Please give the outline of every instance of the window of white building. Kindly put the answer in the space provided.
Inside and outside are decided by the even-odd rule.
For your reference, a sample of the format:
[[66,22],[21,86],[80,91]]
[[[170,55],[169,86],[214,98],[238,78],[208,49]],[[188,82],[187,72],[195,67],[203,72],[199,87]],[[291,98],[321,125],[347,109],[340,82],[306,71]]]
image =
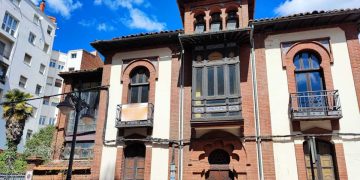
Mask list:
[[52,34],[53,28],[49,26],[48,26],[47,30],[47,34],[50,35]]
[[18,86],[19,84],[19,87],[24,88],[26,88],[27,80],[27,78],[23,76],[20,76],[19,82]]
[[45,43],[44,42],[44,46],[43,51],[46,53],[48,53],[49,48],[49,44]]
[[30,66],[31,64],[31,60],[32,58],[29,54],[25,53],[24,60],[23,62],[28,65]]
[[34,44],[35,44],[36,35],[31,32],[30,31],[28,39],[29,43]]
[[49,64],[49,67],[56,67],[56,61],[55,60],[51,60]]
[[36,95],[40,95],[42,92],[42,86],[41,86],[37,84],[36,87],[35,93]]
[[71,56],[72,60],[73,59],[77,57],[77,53],[72,53]]
[[44,64],[40,64],[39,72],[40,74],[44,74],[45,72],[46,66]]
[[38,15],[34,14],[33,21],[36,25],[39,25],[40,23],[40,17]]
[[39,121],[39,125],[45,125],[46,120],[46,116],[40,116]]
[[15,36],[15,33],[17,29],[19,21],[17,20],[11,15],[7,12],[5,14],[1,28],[8,33],[13,36]]
[[54,78],[52,77],[47,77],[47,81],[46,84],[52,86],[53,84]]

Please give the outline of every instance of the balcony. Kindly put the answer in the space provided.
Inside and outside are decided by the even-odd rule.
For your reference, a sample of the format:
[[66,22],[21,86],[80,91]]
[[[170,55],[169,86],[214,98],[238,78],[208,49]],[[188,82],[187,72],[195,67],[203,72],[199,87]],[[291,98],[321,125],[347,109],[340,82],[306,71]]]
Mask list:
[[331,91],[312,91],[296,93],[291,93],[290,96],[289,109],[289,113],[290,119],[295,121],[302,120],[310,120],[333,119],[340,119],[342,116],[341,103],[340,105],[339,93],[336,89]]
[[243,120],[242,116],[241,97],[227,97],[226,98],[222,98],[200,99],[202,100],[197,99],[192,101],[192,119],[191,121],[192,125],[198,124],[221,123],[227,123],[232,122],[239,123]]
[[9,59],[11,51],[3,51],[1,52],[0,50],[0,61],[2,61],[8,63],[9,63]]
[[136,103],[132,104],[126,104],[118,105],[117,110],[116,127],[119,128],[125,128],[146,127],[153,127],[153,117],[154,105],[150,103]]

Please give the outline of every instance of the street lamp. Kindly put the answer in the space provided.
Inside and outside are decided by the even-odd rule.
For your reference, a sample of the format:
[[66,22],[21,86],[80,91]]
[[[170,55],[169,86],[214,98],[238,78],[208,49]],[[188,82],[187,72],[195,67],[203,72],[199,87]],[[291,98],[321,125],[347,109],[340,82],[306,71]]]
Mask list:
[[65,97],[64,101],[60,102],[57,106],[58,109],[59,107],[60,112],[64,114],[69,115],[71,111],[75,110],[75,119],[73,132],[72,139],[70,154],[69,159],[69,163],[67,173],[66,180],[71,180],[72,173],[72,169],[74,154],[76,142],[77,129],[78,127],[79,115],[82,110],[86,108],[87,109],[86,113],[81,116],[81,120],[85,123],[90,123],[94,121],[94,116],[91,114],[89,105],[83,100],[81,98],[81,91],[78,91],[78,96],[72,95],[74,94],[69,94]]

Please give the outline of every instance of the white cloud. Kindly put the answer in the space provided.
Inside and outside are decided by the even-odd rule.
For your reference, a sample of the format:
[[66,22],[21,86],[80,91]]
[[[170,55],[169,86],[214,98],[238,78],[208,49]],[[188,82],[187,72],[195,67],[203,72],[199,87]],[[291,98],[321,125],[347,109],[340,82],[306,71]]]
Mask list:
[[141,10],[140,11],[140,7],[148,8],[152,5],[146,0],[94,0],[94,4],[97,5],[105,5],[111,9],[113,10],[117,10],[120,8],[126,9],[129,15],[125,18],[120,18],[120,22],[121,22],[126,26],[133,29],[143,29],[147,31],[158,31],[162,30],[166,28],[166,24],[158,21],[155,16],[150,16]]
[[356,8],[360,8],[360,0],[310,0],[312,1],[306,0],[286,0],[285,2],[280,5],[275,9],[275,14],[283,16],[297,13],[306,12],[310,12],[316,10],[330,10],[337,9]]
[[111,25],[104,23],[100,23],[99,25],[98,23],[97,29],[98,31],[102,31],[106,32],[116,30],[114,29],[116,28]]
[[130,18],[128,19],[123,18],[122,20],[123,24],[131,28],[138,29],[143,29],[149,31],[160,31],[164,29],[165,29],[166,25],[167,24],[159,22],[155,19],[157,18],[152,18],[148,17],[145,13],[140,10],[135,8],[136,9],[130,9]]
[[[82,7],[82,3],[80,1],[66,0],[47,0],[46,3],[46,7],[49,7],[53,12],[58,13],[62,16],[66,18],[70,18],[71,14],[73,11]],[[39,4],[39,1],[41,0],[32,0],[35,4]]]
[[84,27],[90,27],[95,25],[96,21],[95,19],[91,20],[87,20],[83,19],[79,21],[78,24]]

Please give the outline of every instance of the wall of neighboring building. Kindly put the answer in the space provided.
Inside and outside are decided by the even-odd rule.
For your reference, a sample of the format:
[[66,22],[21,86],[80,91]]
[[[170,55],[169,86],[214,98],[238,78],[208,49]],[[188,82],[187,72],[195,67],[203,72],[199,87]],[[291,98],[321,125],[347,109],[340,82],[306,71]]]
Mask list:
[[[152,137],[155,138],[169,139],[170,133],[170,97],[171,73],[171,65],[172,61],[171,50],[168,48],[160,48],[156,49],[133,51],[115,54],[112,59],[110,82],[109,95],[110,96],[108,109],[105,140],[116,140],[118,131],[115,127],[116,111],[117,104],[127,104],[127,102],[121,102],[123,91],[126,90],[121,83],[123,68],[123,60],[128,59],[141,59],[144,57],[152,57],[157,56],[159,57],[158,64],[158,78],[156,82],[155,89],[154,123]],[[149,148],[151,148],[151,155],[146,154],[146,157],[150,156],[155,161],[151,161],[151,179],[162,180],[168,179],[169,153],[168,145],[158,145],[149,143],[145,145]],[[101,179],[114,179],[117,159],[115,158],[120,156],[117,149],[123,150],[124,144],[117,147],[103,147],[102,152],[100,176]]]
[[84,50],[82,55],[83,55],[80,67],[82,68],[80,69],[95,69],[103,66],[104,63],[103,62],[99,55],[96,51],[91,53]]
[[[83,55],[83,50],[71,50],[67,52],[68,60],[67,64],[66,65],[66,71],[71,71],[68,69],[72,69],[73,67],[73,70],[80,70],[81,68],[82,59]],[[76,57],[73,56],[73,54],[77,54],[75,55]]]
[[[5,84],[1,85],[4,94],[8,90],[17,88],[21,90],[29,93],[36,97],[43,95],[46,83],[47,65],[49,64],[50,56],[55,34],[56,25],[29,0],[21,0],[19,6],[7,0],[0,0],[1,7],[0,8],[0,20],[3,21],[6,12],[10,14],[19,21],[14,37],[0,27],[0,36],[5,37],[9,41],[13,43],[10,55],[9,61],[6,62],[9,66],[7,73]],[[22,151],[25,141],[26,134],[29,129],[35,132],[39,129],[38,122],[40,115],[42,104],[42,100],[29,101],[29,104],[38,109],[34,117],[29,118],[26,124],[22,141],[19,146],[19,151]],[[19,87],[19,80],[21,75],[27,78],[26,88]],[[23,63],[25,54],[26,53],[32,57],[30,65]],[[37,84],[42,85],[42,93],[36,96],[35,92]],[[28,40],[30,32],[36,36],[34,44],[30,43]],[[4,149],[5,141],[5,135],[2,134],[0,140],[0,147]],[[40,65],[42,64],[46,66],[45,72],[43,74],[39,73]],[[39,18],[39,23],[37,24],[33,22],[34,16],[36,14]],[[49,45],[48,49],[45,53],[44,48],[45,43]],[[0,128],[4,127],[4,121],[0,120]],[[47,33],[48,26],[52,28],[51,34]],[[3,128],[0,132],[4,133]]]
[[[329,28],[304,31],[299,31],[292,33],[287,33],[275,35],[270,35],[265,39],[267,74],[269,87],[268,88],[270,100],[270,104],[272,131],[272,135],[287,135],[297,133],[292,130],[288,114],[289,93],[293,93],[288,90],[289,83],[286,71],[283,68],[282,59],[281,42],[288,42],[329,37],[334,62],[331,66],[331,72],[335,91],[339,90],[340,97],[343,116],[339,121],[340,125],[339,133],[353,133],[360,132],[360,114],[358,110],[358,102],[357,102],[353,76],[351,69],[348,47],[344,31],[340,28]],[[302,147],[303,139],[280,139],[279,142],[274,141],[274,147],[276,174],[277,179],[297,179],[301,175],[294,169],[298,169],[295,151],[296,144]],[[333,137],[332,140],[335,146],[343,144],[344,148],[346,167],[339,165],[339,171],[345,171],[347,167],[347,174],[349,179],[358,179],[358,170],[359,164],[356,160],[360,155],[360,145],[350,138],[346,137]],[[307,122],[302,123],[302,130],[310,129],[314,127],[319,127],[325,129],[331,128],[331,121],[319,121],[317,122]]]

